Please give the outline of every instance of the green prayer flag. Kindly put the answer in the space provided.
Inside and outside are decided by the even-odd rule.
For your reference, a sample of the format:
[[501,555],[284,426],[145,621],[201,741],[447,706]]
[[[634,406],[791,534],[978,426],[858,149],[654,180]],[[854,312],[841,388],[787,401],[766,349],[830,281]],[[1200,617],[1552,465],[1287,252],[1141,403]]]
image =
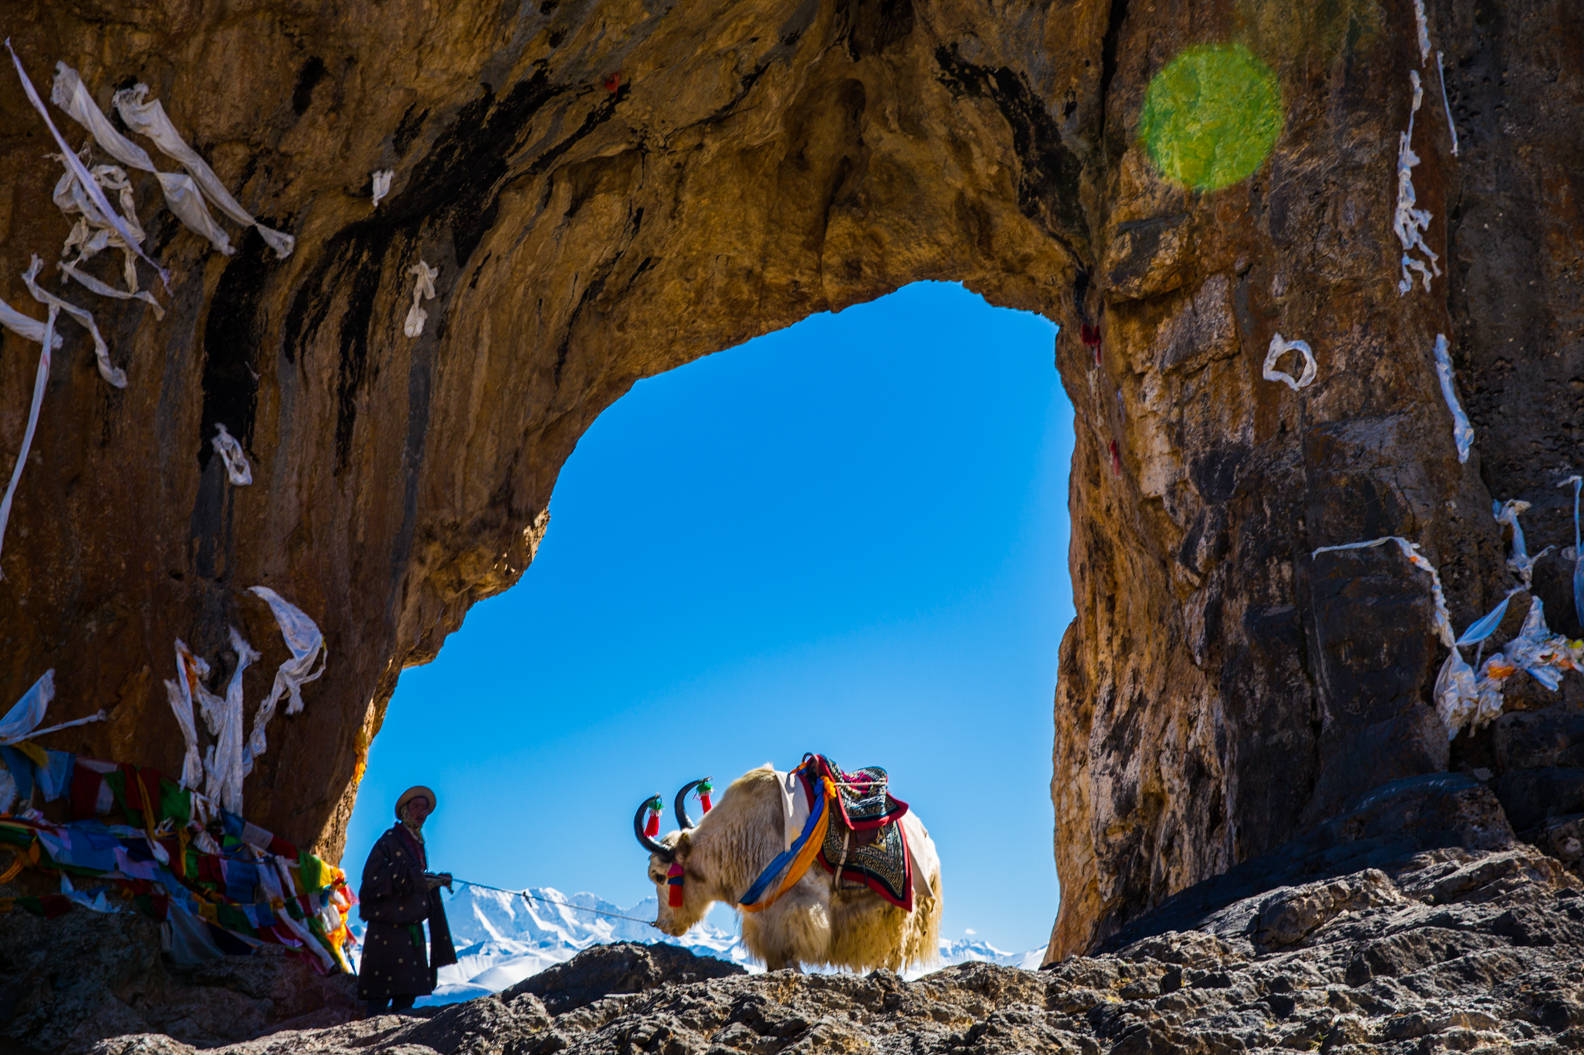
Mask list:
[[182,826],[186,826],[191,821],[191,809],[192,795],[191,791],[163,777],[160,781],[160,799],[159,808],[163,819],[169,819]]
[[24,826],[7,824],[0,821],[0,843],[4,843],[24,847],[30,846],[34,840],[33,832]]
[[216,905],[216,922],[223,928],[234,933],[245,935],[253,935],[255,931],[250,921],[242,910],[231,903],[223,902]]
[[134,812],[129,806],[126,797],[126,785],[124,773],[118,768],[104,774],[104,782],[111,789],[117,807],[131,818]]
[[331,877],[330,869],[322,860],[306,851],[299,851],[299,869],[304,893],[314,893],[322,890],[330,885]]

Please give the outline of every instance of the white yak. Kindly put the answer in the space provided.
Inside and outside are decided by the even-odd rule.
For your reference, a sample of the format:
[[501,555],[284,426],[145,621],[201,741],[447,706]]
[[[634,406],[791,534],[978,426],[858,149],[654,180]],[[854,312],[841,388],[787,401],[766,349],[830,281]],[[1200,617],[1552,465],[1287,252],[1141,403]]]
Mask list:
[[[768,969],[799,968],[803,964],[841,967],[857,970],[884,968],[896,971],[937,958],[942,895],[938,856],[926,830],[910,809],[900,820],[909,841],[916,840],[914,859],[930,862],[914,886],[914,907],[910,913],[849,880],[836,887],[833,875],[816,862],[772,904],[757,912],[742,912],[737,903],[764,869],[786,848],[786,820],[782,790],[784,776],[766,765],[740,776],[695,826],[687,816],[682,799],[699,781],[685,786],[675,799],[679,830],[657,839],[644,833],[643,818],[651,800],[640,806],[633,823],[639,842],[651,852],[648,871],[657,891],[659,908],[655,926],[667,934],[680,937],[704,916],[711,905],[720,900],[739,910],[744,944]],[[669,904],[670,872],[681,867],[682,893],[680,906]]]

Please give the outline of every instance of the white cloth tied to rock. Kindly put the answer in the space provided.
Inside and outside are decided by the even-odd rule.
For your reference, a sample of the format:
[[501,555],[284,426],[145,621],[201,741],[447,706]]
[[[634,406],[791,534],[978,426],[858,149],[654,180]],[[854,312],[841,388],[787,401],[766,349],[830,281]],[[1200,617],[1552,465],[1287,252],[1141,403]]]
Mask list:
[[[301,686],[323,674],[325,652],[322,635],[312,620],[267,587],[259,586],[251,590],[269,604],[293,657],[278,667],[270,695],[257,707],[250,735],[245,728],[243,672],[260,657],[234,626],[230,630],[231,647],[237,658],[224,698],[210,692],[203,683],[211,668],[179,639],[176,643],[177,679],[165,681],[166,695],[186,744],[181,785],[196,790],[202,782],[204,794],[234,814],[242,811],[243,782],[267,747],[265,730],[281,699],[289,698],[288,715],[302,711]],[[194,702],[213,741],[200,755],[199,738],[194,713]]]
[[0,326],[34,343],[44,344],[46,331],[49,328],[50,344],[51,350],[60,349],[63,339],[43,322],[21,313],[0,298]]
[[108,348],[90,312],[69,303],[42,289],[35,281],[43,262],[36,255],[32,257],[29,269],[23,274],[23,280],[31,295],[39,302],[67,313],[89,330],[93,339],[98,370],[105,381],[117,388],[126,388],[127,381],[125,373],[110,362]]
[[216,741],[206,750],[205,763],[207,774],[205,794],[233,813],[241,814],[243,780],[249,768],[244,753],[243,672],[259,656],[232,626],[229,639],[238,659],[224,698],[219,697],[198,686],[198,696],[206,727]]
[[149,87],[141,82],[131,88],[116,92],[112,101],[117,112],[131,130],[154,141],[162,152],[177,162],[189,173],[203,193],[219,210],[242,225],[254,227],[280,258],[289,257],[296,241],[289,235],[262,225],[234,199],[208,165],[186,142],[176,130],[159,100],[147,100]]
[[212,447],[221,457],[225,466],[230,483],[237,486],[246,486],[252,483],[251,469],[239,441],[228,432],[224,424],[216,422],[217,433],[212,439]]
[[1453,368],[1450,358],[1447,339],[1444,334],[1438,334],[1434,347],[1435,367],[1444,399],[1453,418],[1453,436],[1460,463],[1466,463],[1474,438],[1474,431],[1461,405],[1456,392]]
[[42,729],[38,728],[55,694],[54,669],[45,672],[0,720],[0,745],[8,745],[63,729],[104,720],[107,714],[102,710],[90,716],[61,723]]
[[157,319],[164,319],[164,309],[149,291],[139,290],[129,292],[113,287],[103,282],[91,274],[81,271],[70,262],[63,260],[57,264],[58,270],[90,291],[99,295],[116,299],[134,299],[143,301],[150,305]]
[[42,401],[50,370],[52,348],[57,347],[61,341],[54,331],[59,309],[56,305],[49,305],[47,318],[38,337],[41,349],[24,437],[6,491],[0,501],[0,549],[3,549],[4,536],[12,505],[37,427]]
[[177,639],[175,646],[177,679],[164,681],[168,701],[184,739],[185,749],[180,785],[192,790],[198,790],[204,775],[203,761],[199,746],[194,716],[194,699],[203,690],[201,679],[209,674],[208,664],[193,654],[183,641]]
[[1520,578],[1525,589],[1531,585],[1533,568],[1536,562],[1552,550],[1555,546],[1548,546],[1532,557],[1528,555],[1524,534],[1518,520],[1519,515],[1531,508],[1529,502],[1517,499],[1511,499],[1504,503],[1493,502],[1493,515],[1497,523],[1508,526],[1512,534],[1512,553],[1507,562],[1508,567]]
[[122,218],[108,202],[98,184],[81,160],[73,153],[54,123],[10,43],[8,38],[5,43],[29,101],[42,118],[61,151],[62,159],[73,172],[88,198],[127,244],[159,274],[162,282],[168,284],[169,274],[141,249],[141,235],[134,236]]
[[[137,289],[136,250],[146,236],[136,213],[131,184],[124,170],[115,165],[97,165],[89,169],[89,175],[100,190],[116,192],[127,232],[135,241],[129,242],[94,202],[73,168],[67,165],[52,191],[52,200],[65,216],[80,215],[60,250],[63,258],[76,249],[76,265],[109,248],[119,248],[123,254],[123,276],[129,290]],[[57,160],[66,161],[59,155],[50,155]]]
[[1448,731],[1450,740],[1477,716],[1480,691],[1476,674],[1455,646],[1450,652],[1438,675],[1434,691],[1434,697],[1437,711]]
[[1567,477],[1558,483],[1558,487],[1572,486],[1574,490],[1574,508],[1573,513],[1575,533],[1572,555],[1574,563],[1572,579],[1575,614],[1580,623],[1584,625],[1584,542],[1581,542],[1580,525],[1580,493],[1584,486],[1584,477],[1575,474]]
[[[1272,337],[1263,366],[1263,377],[1268,380],[1278,380],[1284,382],[1294,391],[1300,390],[1313,382],[1317,374],[1317,364],[1311,349],[1307,342],[1301,340],[1291,341],[1284,339],[1280,333],[1275,333]],[[1288,351],[1295,351],[1302,357],[1303,365],[1300,377],[1295,379],[1291,374],[1278,368],[1277,364],[1280,357]]]
[[[1526,586],[1514,587],[1493,610],[1475,621],[1461,636],[1454,635],[1438,571],[1419,551],[1419,545],[1398,536],[1388,536],[1362,542],[1320,547],[1314,553],[1368,548],[1394,542],[1410,561],[1431,575],[1436,630],[1450,653],[1439,671],[1434,691],[1435,706],[1452,739],[1465,727],[1475,730],[1499,716],[1504,707],[1503,682],[1517,669],[1524,670],[1550,691],[1558,687],[1564,671],[1584,668],[1584,649],[1546,627],[1541,599],[1531,594],[1531,606],[1520,633],[1481,665],[1477,673],[1461,655],[1460,646],[1483,643],[1499,626],[1512,595],[1525,590]],[[1512,503],[1515,555],[1523,550],[1521,537],[1517,536],[1516,513],[1522,503]]]
[[[62,247],[58,268],[66,275],[98,294],[119,299],[139,299],[151,305],[157,318],[163,318],[164,310],[151,293],[139,289],[135,264],[136,260],[135,247],[127,245],[89,198],[72,170],[67,167],[55,187],[51,198],[64,215],[81,214]],[[135,212],[131,186],[124,170],[112,165],[97,165],[90,172],[101,188],[117,191],[130,232],[141,242],[144,234]],[[119,248],[123,254],[123,277],[127,289],[118,289],[79,269],[86,260],[109,248]],[[64,258],[76,249],[76,259],[69,261]]]
[[1510,661],[1528,672],[1545,687],[1554,691],[1559,687],[1562,675],[1568,670],[1577,670],[1584,661],[1584,647],[1578,647],[1550,629],[1545,620],[1542,599],[1531,594],[1531,607],[1519,635],[1504,647]]
[[372,191],[372,207],[377,207],[382,199],[388,195],[394,174],[393,170],[376,170],[371,173]]
[[[1432,217],[1429,211],[1415,208],[1416,194],[1412,179],[1412,169],[1421,161],[1411,147],[1415,116],[1422,104],[1422,84],[1417,71],[1409,71],[1413,92],[1408,129],[1400,135],[1397,171],[1398,177],[1398,195],[1392,227],[1402,246],[1401,273],[1398,289],[1400,296],[1409,291],[1413,284],[1412,271],[1421,275],[1425,291],[1430,291],[1432,275],[1440,275],[1437,256],[1424,241],[1424,232],[1428,230]],[[1414,257],[1414,252],[1423,255],[1429,264]]]
[[1456,641],[1455,646],[1480,645],[1500,626],[1513,595],[1523,591],[1525,587],[1513,587],[1492,610],[1472,623]]
[[124,165],[144,171],[154,172],[155,168],[147,152],[141,147],[124,137],[107,118],[92,97],[76,71],[64,62],[57,62],[55,79],[52,85],[51,101],[91,133],[100,146]]
[[209,240],[215,249],[228,255],[234,252],[229,237],[210,214],[202,192],[191,176],[185,174],[159,172],[146,151],[119,133],[96,104],[75,70],[63,63],[57,63],[57,71],[51,94],[52,101],[91,133],[100,147],[127,167],[155,174],[169,208],[189,229]]
[[1312,556],[1325,552],[1333,552],[1371,548],[1393,542],[1413,565],[1428,573],[1431,578],[1432,601],[1434,608],[1433,620],[1438,636],[1446,647],[1454,648],[1456,636],[1453,630],[1442,584],[1437,569],[1422,553],[1418,544],[1399,536],[1386,536],[1366,541],[1319,547],[1312,552]]
[[1446,90],[1444,71],[1444,59],[1443,52],[1438,50],[1436,54],[1437,67],[1443,106],[1451,142],[1450,153],[1455,157],[1459,156],[1459,142],[1454,119],[1450,107]]
[[431,266],[421,259],[416,266],[408,269],[407,273],[414,276],[413,301],[404,323],[404,332],[407,337],[414,338],[422,334],[428,313],[420,306],[420,300],[432,300],[436,295],[433,282],[439,273],[439,269]]
[[322,633],[312,619],[268,587],[260,585],[252,587],[250,591],[268,603],[279,625],[283,639],[293,657],[278,668],[270,696],[260,706],[252,740],[255,755],[263,753],[265,745],[263,729],[281,699],[290,698],[285,712],[289,715],[300,713],[303,709],[301,686],[322,676],[328,659]]
[[53,676],[55,672],[51,669],[38,679],[0,721],[0,744],[12,744],[28,738],[42,721],[55,692]]

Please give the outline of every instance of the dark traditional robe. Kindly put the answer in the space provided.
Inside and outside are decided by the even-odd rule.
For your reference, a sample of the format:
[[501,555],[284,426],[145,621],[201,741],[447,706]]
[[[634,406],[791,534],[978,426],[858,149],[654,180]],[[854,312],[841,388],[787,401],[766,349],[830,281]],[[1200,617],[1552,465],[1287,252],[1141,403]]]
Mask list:
[[[439,891],[429,890],[424,877],[427,865],[423,844],[398,823],[379,837],[364,866],[359,894],[360,914],[367,924],[359,976],[359,994],[364,1001],[380,1001],[399,996],[421,996],[434,991],[438,967],[457,962]],[[429,950],[425,946],[423,923],[429,922]]]

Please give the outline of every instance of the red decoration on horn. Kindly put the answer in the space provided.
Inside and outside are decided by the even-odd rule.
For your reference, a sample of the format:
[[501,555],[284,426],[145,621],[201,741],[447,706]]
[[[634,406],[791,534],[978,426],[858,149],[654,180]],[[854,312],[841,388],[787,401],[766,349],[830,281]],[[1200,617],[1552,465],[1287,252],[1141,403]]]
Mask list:
[[655,796],[649,803],[649,814],[645,828],[645,835],[650,838],[656,837],[659,832],[659,818],[662,808],[662,803],[659,796]]
[[697,790],[703,811],[707,814],[712,808],[711,796],[713,788],[712,783],[707,779],[699,784]]

